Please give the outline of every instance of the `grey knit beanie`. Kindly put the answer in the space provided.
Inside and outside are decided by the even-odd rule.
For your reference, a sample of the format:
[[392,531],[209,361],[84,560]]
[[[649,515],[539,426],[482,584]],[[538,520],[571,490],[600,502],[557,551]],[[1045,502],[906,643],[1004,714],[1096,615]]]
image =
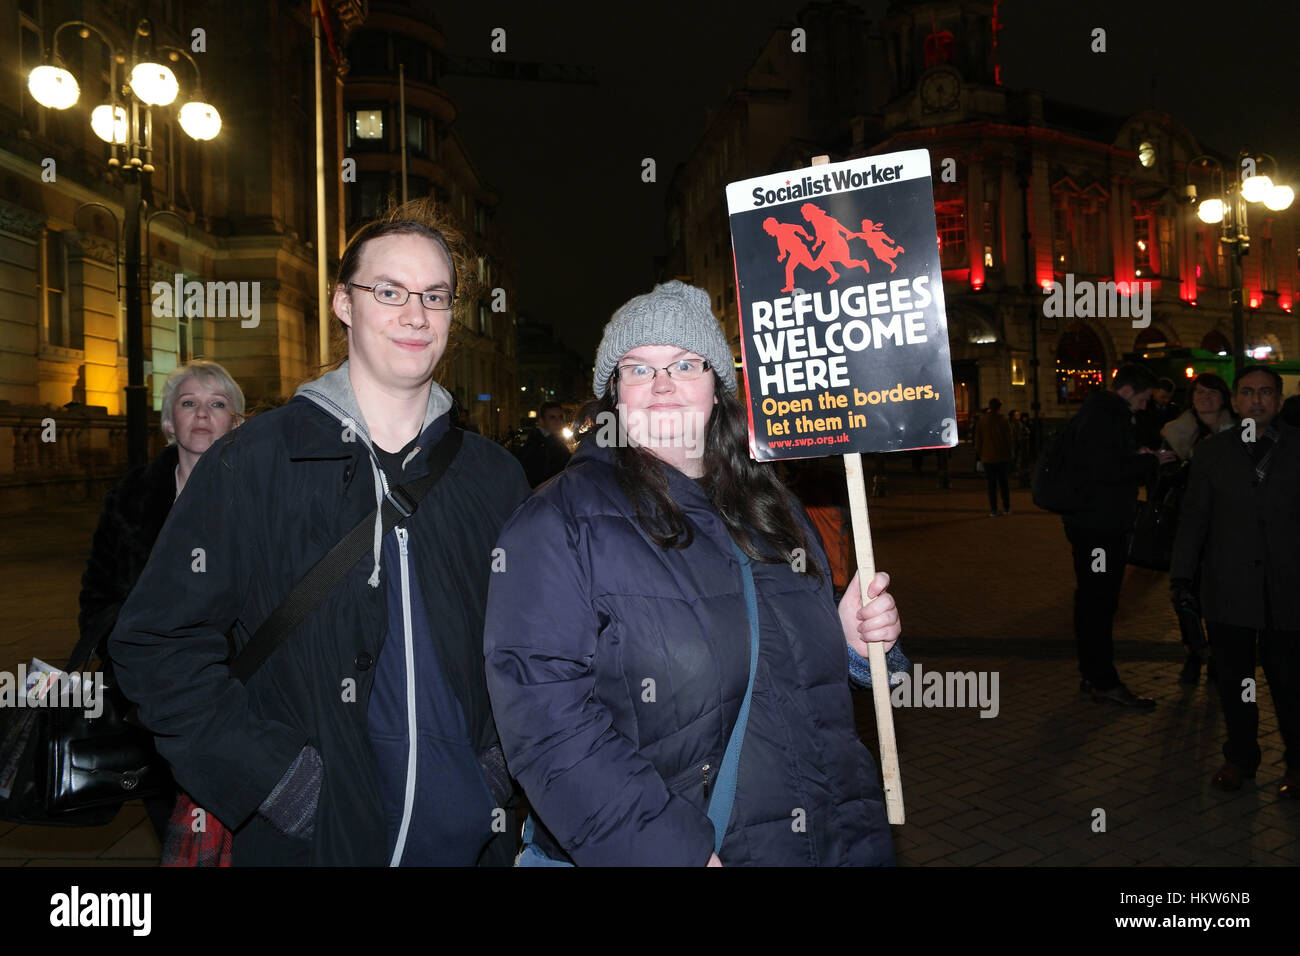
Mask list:
[[603,397],[619,360],[630,350],[647,345],[669,345],[695,352],[709,361],[725,391],[734,395],[737,389],[732,352],[720,326],[711,310],[710,298],[705,291],[677,280],[659,284],[650,292],[633,298],[617,310],[605,328],[597,353],[593,381],[595,395]]

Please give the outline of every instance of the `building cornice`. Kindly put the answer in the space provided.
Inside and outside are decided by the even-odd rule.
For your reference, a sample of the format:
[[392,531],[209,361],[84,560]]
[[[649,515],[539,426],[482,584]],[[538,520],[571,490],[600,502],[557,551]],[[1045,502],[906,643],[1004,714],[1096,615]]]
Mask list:
[[45,218],[29,210],[14,204],[4,199],[0,199],[0,231],[25,238],[34,240],[38,238],[45,225]]

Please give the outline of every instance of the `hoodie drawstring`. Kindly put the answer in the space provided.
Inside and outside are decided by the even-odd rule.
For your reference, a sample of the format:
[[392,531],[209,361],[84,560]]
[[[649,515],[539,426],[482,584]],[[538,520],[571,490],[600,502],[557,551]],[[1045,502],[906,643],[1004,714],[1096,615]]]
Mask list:
[[368,459],[372,469],[376,500],[376,511],[373,542],[373,556],[374,568],[366,583],[373,588],[378,588],[380,579],[380,566],[379,562],[382,543],[382,532],[383,528],[382,507],[384,499],[383,479],[372,455]]

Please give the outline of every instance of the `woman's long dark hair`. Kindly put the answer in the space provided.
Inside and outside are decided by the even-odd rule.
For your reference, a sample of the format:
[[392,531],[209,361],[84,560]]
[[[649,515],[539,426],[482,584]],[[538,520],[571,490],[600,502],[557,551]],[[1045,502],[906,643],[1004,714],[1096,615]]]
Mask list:
[[[811,553],[805,530],[795,515],[788,492],[771,467],[751,460],[748,451],[748,430],[744,408],[736,398],[724,390],[714,372],[716,402],[707,425],[701,486],[739,547],[753,560],[769,563],[796,563],[796,548],[803,552],[805,572],[818,578],[821,572]],[[665,549],[690,547],[694,531],[670,493],[663,463],[648,449],[617,441],[612,453],[618,483],[635,508],[639,524],[656,543]],[[615,375],[604,398],[586,406],[577,421],[591,421],[590,428],[579,437],[591,441],[607,413],[618,416],[617,379]]]
[[1192,413],[1198,429],[1198,438],[1210,437],[1213,433],[1209,426],[1205,425],[1196,411],[1194,401],[1195,389],[1198,385],[1204,388],[1214,390],[1220,394],[1222,401],[1222,410],[1226,410],[1234,423],[1239,419],[1232,405],[1232,396],[1229,387],[1224,379],[1216,374],[1209,372],[1203,372],[1195,377],[1188,394]]

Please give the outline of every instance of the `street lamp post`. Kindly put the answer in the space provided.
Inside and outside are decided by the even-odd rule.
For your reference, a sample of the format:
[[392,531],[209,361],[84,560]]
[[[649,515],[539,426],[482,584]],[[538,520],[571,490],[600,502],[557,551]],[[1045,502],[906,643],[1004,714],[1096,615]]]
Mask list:
[[1029,362],[1032,379],[1032,403],[1033,421],[1030,431],[1030,447],[1028,457],[1030,461],[1035,461],[1041,441],[1040,367],[1038,334],[1042,313],[1042,305],[1033,300],[1041,298],[1041,290],[1033,279],[1033,266],[1030,225],[1030,167],[1028,162],[1021,162],[1017,168],[1017,177],[1023,204],[1023,227],[1021,235],[1024,261],[1024,280],[1022,288],[1030,300],[1029,323],[1031,341]]
[[[202,81],[198,64],[186,50],[155,44],[152,23],[146,18],[138,22],[131,43],[131,70],[127,82],[119,82],[118,66],[127,60],[99,29],[82,20],[65,21],[54,30],[43,64],[30,71],[28,87],[36,101],[47,108],[66,110],[78,101],[80,90],[74,76],[59,64],[58,39],[64,28],[77,27],[82,40],[94,33],[110,53],[110,103],[97,106],[91,113],[91,131],[110,145],[109,167],[120,168],[123,184],[123,225],[128,373],[126,400],[128,464],[134,469],[148,461],[148,390],[144,381],[143,309],[141,275],[142,176],[152,173],[152,108],[171,105],[180,88],[170,68],[156,59],[156,50],[167,51],[173,63],[184,57],[195,71],[195,84],[192,99],[179,109],[179,124],[189,137],[201,141],[213,139],[221,128],[218,110],[202,100]],[[147,41],[147,53],[141,56],[141,41]]]
[[[1233,321],[1234,378],[1239,377],[1245,362],[1244,296],[1242,258],[1249,250],[1248,203],[1262,203],[1272,211],[1286,210],[1294,201],[1294,190],[1289,186],[1275,182],[1277,164],[1271,155],[1241,150],[1237,157],[1237,168],[1241,173],[1230,175],[1215,158],[1203,155],[1192,158],[1187,167],[1184,194],[1188,202],[1197,204],[1197,188],[1191,181],[1191,169],[1198,164],[1211,168],[1211,188],[1215,181],[1214,173],[1218,174],[1217,194],[1199,201],[1197,216],[1207,224],[1220,224],[1220,241],[1230,248],[1230,299]],[[1274,178],[1257,173],[1257,161],[1265,158],[1273,164]]]

